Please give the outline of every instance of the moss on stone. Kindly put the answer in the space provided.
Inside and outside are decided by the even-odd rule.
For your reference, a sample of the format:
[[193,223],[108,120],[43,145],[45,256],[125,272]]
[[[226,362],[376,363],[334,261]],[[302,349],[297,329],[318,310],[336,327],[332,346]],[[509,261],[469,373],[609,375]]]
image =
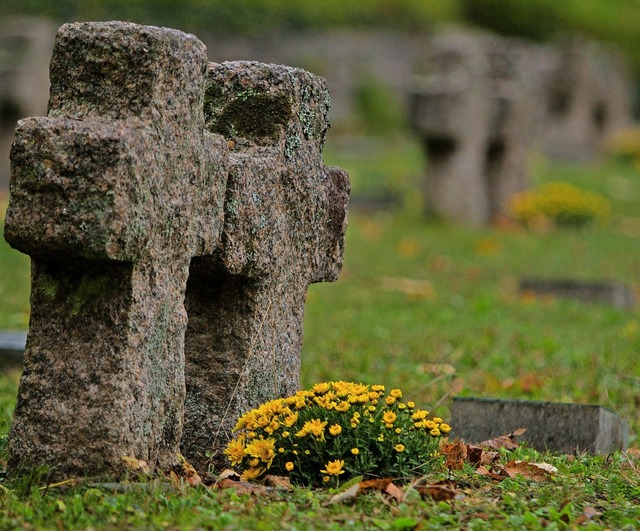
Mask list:
[[283,94],[255,93],[251,92],[238,95],[223,108],[219,114],[208,122],[208,129],[213,133],[220,134],[228,138],[236,136],[246,138],[261,144],[273,143],[278,140],[282,128],[291,118],[291,104],[289,98]]

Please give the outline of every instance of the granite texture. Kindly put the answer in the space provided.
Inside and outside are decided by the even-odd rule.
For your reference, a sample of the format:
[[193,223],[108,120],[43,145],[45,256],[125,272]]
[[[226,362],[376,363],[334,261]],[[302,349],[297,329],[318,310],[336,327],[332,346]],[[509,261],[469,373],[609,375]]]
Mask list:
[[224,445],[236,413],[297,388],[305,293],[309,283],[336,279],[342,260],[349,184],[346,172],[323,166],[321,157],[329,99],[324,81],[304,71],[255,63],[208,64],[205,46],[193,36],[169,29],[113,22],[66,24],[58,31],[51,64],[51,88],[48,116],[20,121],[12,149],[11,194],[4,235],[10,245],[32,257],[31,317],[18,400],[9,438],[9,472],[14,475],[35,465],[49,464],[55,476],[122,476],[124,456],[132,456],[162,468],[172,465],[179,450],[203,466],[206,452]]

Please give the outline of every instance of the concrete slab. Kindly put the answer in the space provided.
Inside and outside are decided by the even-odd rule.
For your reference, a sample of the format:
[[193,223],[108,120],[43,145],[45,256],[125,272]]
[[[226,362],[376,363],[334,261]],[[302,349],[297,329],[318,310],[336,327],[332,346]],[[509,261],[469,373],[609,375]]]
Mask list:
[[26,343],[26,332],[16,331],[0,331],[0,370],[11,368],[18,368],[22,367],[23,359],[23,355]]
[[628,310],[635,308],[635,299],[633,290],[628,286],[620,283],[605,281],[591,282],[568,279],[539,279],[529,278],[520,280],[520,293],[531,293],[537,295],[549,295],[557,297],[579,300],[583,302],[607,304],[619,309]]
[[613,451],[626,449],[628,441],[628,423],[618,415],[600,406],[549,402],[469,398],[454,398],[451,410],[451,419],[452,431],[449,438],[460,438],[469,443],[476,443],[509,433],[520,428],[526,428],[526,432],[518,438],[536,450],[570,454],[585,451],[597,454],[606,454]]

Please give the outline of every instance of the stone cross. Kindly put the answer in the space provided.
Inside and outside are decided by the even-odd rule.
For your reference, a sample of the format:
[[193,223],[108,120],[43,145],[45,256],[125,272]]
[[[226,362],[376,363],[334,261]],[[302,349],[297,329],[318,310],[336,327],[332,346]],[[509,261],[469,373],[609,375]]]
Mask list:
[[525,166],[525,156],[534,132],[533,105],[523,66],[528,58],[526,47],[517,41],[451,31],[434,38],[427,56],[427,74],[416,87],[411,97],[410,119],[425,147],[429,166],[425,181],[425,202],[428,211],[450,220],[479,225],[504,217],[509,198],[528,187],[529,181]]
[[20,121],[12,150],[11,196],[5,227],[6,241],[32,258],[32,312],[17,405],[9,437],[9,472],[14,474],[39,464],[51,465],[55,475],[120,476],[124,470],[122,456],[133,456],[154,466],[169,467],[180,451],[200,465],[225,443],[237,414],[266,400],[294,391],[298,385],[305,294],[309,283],[336,279],[341,265],[349,185],[346,172],[324,166],[321,159],[329,102],[325,81],[299,69],[255,63],[207,64],[205,46],[194,37],[178,31],[123,23],[81,23],[65,25],[58,31],[51,64],[51,90],[48,116]]
[[488,193],[484,180],[485,150],[487,145],[490,114],[489,84],[487,76],[488,62],[476,38],[468,34],[455,32],[442,34],[434,37],[426,59],[428,72],[417,84],[410,98],[410,122],[423,144],[427,155],[429,168],[425,178],[424,196],[426,209],[429,214],[477,225],[486,223],[490,210]]

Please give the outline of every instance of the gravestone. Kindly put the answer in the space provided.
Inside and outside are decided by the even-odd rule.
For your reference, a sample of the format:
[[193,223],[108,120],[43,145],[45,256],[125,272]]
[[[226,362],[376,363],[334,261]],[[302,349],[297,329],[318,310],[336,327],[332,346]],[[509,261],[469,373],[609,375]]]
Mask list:
[[598,454],[606,454],[614,451],[626,449],[628,441],[628,423],[615,413],[596,405],[587,405],[519,400],[508,400],[465,398],[455,397],[451,409],[451,423],[453,427],[450,437],[460,438],[470,443],[477,443],[511,433],[520,428],[525,428],[526,432],[517,439],[540,452],[549,451],[559,453],[579,453],[585,451]]
[[526,167],[526,158],[535,129],[535,113],[531,82],[526,74],[529,55],[527,45],[514,39],[490,37],[483,43],[487,55],[490,90],[490,105],[489,134],[485,151],[486,155],[484,173],[489,205],[489,220],[495,220],[505,217],[509,200],[516,194],[528,188],[531,180]]
[[51,90],[48,116],[20,121],[12,149],[11,197],[5,225],[6,241],[32,258],[31,319],[17,405],[9,437],[9,472],[15,474],[39,463],[52,466],[54,475],[119,476],[124,472],[122,456],[132,456],[162,468],[174,463],[178,450],[201,463],[205,452],[225,443],[236,413],[297,389],[305,292],[309,283],[335,279],[341,267],[349,180],[342,170],[324,167],[321,157],[330,100],[324,80],[303,71],[281,66],[247,63],[207,64],[205,46],[193,36],[174,30],[114,22],[67,24],[57,34],[51,65]]
[[23,357],[26,341],[26,333],[14,331],[0,331],[0,369],[18,369],[22,367],[23,361]]
[[48,76],[48,65],[56,30],[55,26],[46,19],[22,17],[8,17],[0,22],[0,189],[6,189],[9,182],[10,165],[9,156],[11,144],[18,119],[28,116],[38,115],[46,112],[49,87]]
[[607,281],[592,282],[570,279],[545,279],[527,278],[520,281],[519,290],[521,294],[546,295],[577,300],[588,303],[594,303],[607,304],[621,310],[631,310],[635,308],[635,298],[633,290],[628,286],[620,283]]
[[479,39],[473,35],[459,32],[447,32],[434,37],[426,53],[424,69],[425,73],[417,78],[415,86],[410,94],[409,117],[411,125],[425,148],[428,164],[424,187],[425,206],[427,211],[448,219],[479,225],[486,223],[490,212],[488,192],[484,180],[485,157],[490,121],[490,87],[488,75],[488,61]]
[[631,84],[626,66],[619,55],[597,43],[574,38],[565,40],[555,51],[552,65],[542,77],[545,81],[545,109],[542,126],[542,147],[545,153],[554,158],[574,159],[591,159],[597,154],[605,137],[628,124],[630,120],[632,103]]

